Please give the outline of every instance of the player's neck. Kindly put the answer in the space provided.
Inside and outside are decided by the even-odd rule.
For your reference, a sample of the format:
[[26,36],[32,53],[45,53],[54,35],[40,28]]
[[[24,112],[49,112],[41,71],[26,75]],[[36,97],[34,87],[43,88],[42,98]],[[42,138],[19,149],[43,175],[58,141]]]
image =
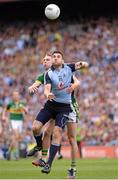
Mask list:
[[62,67],[62,63],[61,65],[54,66],[55,69],[59,71]]
[[14,100],[15,103],[19,103],[19,100]]

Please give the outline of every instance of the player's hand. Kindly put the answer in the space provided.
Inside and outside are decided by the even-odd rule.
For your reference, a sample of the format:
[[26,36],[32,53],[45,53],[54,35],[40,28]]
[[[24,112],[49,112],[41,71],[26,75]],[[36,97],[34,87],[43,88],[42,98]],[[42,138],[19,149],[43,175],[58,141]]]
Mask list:
[[71,84],[67,89],[68,94],[69,93],[72,93],[74,90],[73,84]]
[[6,122],[7,118],[6,116],[2,116],[2,121]]
[[38,91],[38,87],[33,85],[29,87],[28,90],[30,94],[33,94]]
[[48,100],[52,101],[55,97],[53,93],[49,93],[47,96]]
[[79,61],[81,62],[77,62],[76,65],[76,69],[86,68],[90,65],[88,63],[84,61]]
[[89,66],[90,65],[86,62],[82,62],[81,66],[82,64],[82,67],[86,67],[85,68]]

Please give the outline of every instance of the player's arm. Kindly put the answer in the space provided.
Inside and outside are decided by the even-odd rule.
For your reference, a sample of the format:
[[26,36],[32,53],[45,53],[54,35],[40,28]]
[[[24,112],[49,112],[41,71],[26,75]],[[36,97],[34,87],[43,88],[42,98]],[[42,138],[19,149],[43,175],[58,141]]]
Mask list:
[[67,65],[71,68],[72,72],[76,72],[75,71],[83,68],[87,68],[89,65],[87,62],[83,61],[79,61],[76,63],[69,64]]
[[23,109],[26,115],[28,112],[28,108],[27,107],[23,107]]
[[75,70],[78,70],[84,68],[86,68],[90,65],[86,62],[84,61],[80,61],[76,63],[75,64]]
[[80,86],[80,81],[77,79],[75,75],[73,75],[73,82],[68,89],[68,92],[71,93],[77,88]]
[[73,79],[74,83],[71,84],[71,88],[74,90],[80,86],[80,81],[75,77],[77,76],[73,75]]
[[27,114],[28,112],[28,107],[26,106],[22,103],[21,106],[24,113]]
[[6,120],[6,114],[7,108],[5,106],[3,109],[2,116],[2,120]]
[[51,93],[51,80],[48,74],[49,73],[46,73],[45,78],[44,92],[44,94],[48,100],[50,100],[54,99],[54,95],[55,94]]
[[2,115],[2,120],[5,121],[7,120],[7,118],[6,114],[8,110],[8,104],[7,106],[3,108]]
[[35,94],[33,93],[37,92],[38,89],[41,84],[44,84],[44,74],[40,74],[42,75],[39,75],[35,81],[28,89],[28,90],[30,94]]
[[39,87],[42,83],[39,81],[35,81],[28,89],[29,93],[31,94],[37,92],[37,91]]
[[51,93],[51,84],[46,84],[44,87],[44,94],[49,101],[50,99],[50,101],[54,99],[54,97],[55,97],[53,93]]

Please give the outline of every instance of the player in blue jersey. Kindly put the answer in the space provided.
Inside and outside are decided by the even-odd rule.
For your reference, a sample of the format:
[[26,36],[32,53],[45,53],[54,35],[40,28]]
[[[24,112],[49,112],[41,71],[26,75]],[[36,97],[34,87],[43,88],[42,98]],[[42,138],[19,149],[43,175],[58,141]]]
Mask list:
[[[54,62],[52,68],[47,72],[46,76],[46,80],[45,93],[46,97],[50,100],[49,103],[53,108],[59,103],[61,104],[61,105],[60,109],[58,106],[59,111],[60,110],[58,115],[55,117],[59,117],[55,123],[55,127],[53,132],[53,136],[52,143],[50,149],[49,158],[47,162],[47,163],[42,171],[42,172],[47,173],[49,173],[50,172],[52,163],[58,149],[59,145],[61,141],[62,130],[64,123],[67,123],[69,118],[70,119],[74,121],[75,121],[75,117],[72,111],[70,111],[74,108],[72,108],[71,99],[71,94],[67,93],[67,89],[69,85],[71,82],[72,75],[74,71],[81,68],[82,67],[87,67],[88,65],[88,63],[84,62],[79,62],[75,64],[70,64],[68,65],[63,63],[63,55],[59,52],[58,51],[53,53],[53,60]],[[63,107],[65,107],[65,111],[63,114]]]
[[[54,120],[50,120],[46,125],[44,129],[43,142],[42,141],[42,136],[39,136],[40,143],[37,144],[34,148],[29,151],[27,155],[30,156],[34,155],[38,150],[42,149],[42,155],[41,159],[37,160],[32,162],[33,165],[38,166],[42,166],[46,160],[47,158],[48,149],[50,145],[50,137],[51,137],[54,126]],[[74,170],[75,172],[76,164],[77,146],[76,139],[76,129],[77,123],[74,121],[70,119],[67,123],[68,136],[71,147],[71,167],[68,172],[68,173],[71,172],[71,175]],[[35,82],[29,88],[30,93],[33,93],[39,89],[37,88],[39,85],[44,83],[44,74],[40,75],[39,75]],[[43,62],[43,64],[46,70],[50,68],[52,63],[51,56],[52,55],[48,54],[44,57]],[[71,93],[80,83],[75,77],[74,75],[73,77],[73,81],[71,85],[68,89],[68,93],[69,91]],[[73,106],[75,106],[76,101],[73,95],[74,95],[72,92],[72,100]]]
[[66,92],[71,83],[73,72],[78,69],[84,66],[88,66],[89,65],[85,62],[77,62],[79,63],[69,65],[63,64],[63,59],[61,53],[57,52],[53,53],[54,64],[51,69],[50,69],[46,75],[46,79],[45,94],[48,99],[44,107],[40,112],[37,117],[35,122],[33,124],[33,130],[34,134],[38,134],[44,124],[49,121],[50,117],[55,119],[55,126],[53,134],[53,138],[52,143],[50,149],[49,158],[47,163],[42,171],[42,172],[47,173],[49,174],[52,163],[57,151],[61,141],[62,128],[64,127],[70,117],[75,121],[75,115],[73,112],[71,105],[71,94]]

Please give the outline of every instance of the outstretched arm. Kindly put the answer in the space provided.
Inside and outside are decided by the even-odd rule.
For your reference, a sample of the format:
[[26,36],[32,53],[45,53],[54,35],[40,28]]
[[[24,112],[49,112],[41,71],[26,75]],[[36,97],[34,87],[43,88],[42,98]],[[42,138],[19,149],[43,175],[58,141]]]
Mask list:
[[38,89],[41,84],[41,82],[39,81],[37,81],[33,83],[28,89],[29,93],[31,94],[37,92]]
[[75,70],[78,70],[84,68],[86,68],[90,65],[86,62],[84,61],[80,61],[76,63],[75,64]]
[[33,94],[38,91],[39,86],[42,84],[44,84],[44,74],[40,74],[36,79],[34,83],[28,88],[29,93],[32,94]]

